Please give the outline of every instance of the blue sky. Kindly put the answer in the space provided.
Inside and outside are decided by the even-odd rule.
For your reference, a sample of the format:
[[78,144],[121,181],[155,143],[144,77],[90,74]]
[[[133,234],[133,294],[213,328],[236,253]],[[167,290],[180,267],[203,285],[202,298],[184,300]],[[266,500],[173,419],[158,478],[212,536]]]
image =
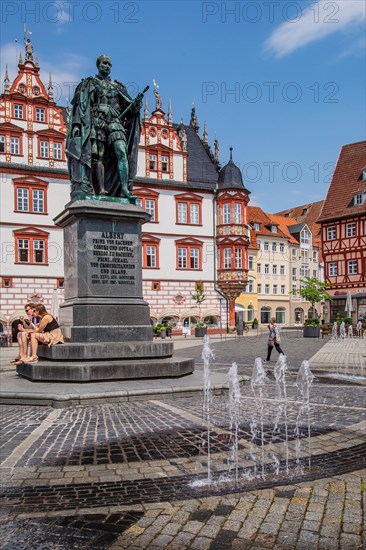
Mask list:
[[216,134],[219,140],[222,164],[228,160],[230,146],[234,147],[234,159],[241,168],[246,186],[251,192],[252,202],[270,213],[325,197],[341,145],[365,139],[365,2],[361,0],[313,1],[259,0],[238,2],[162,1],[43,1],[3,1],[1,7],[2,37],[1,71],[3,79],[5,62],[9,65],[10,76],[15,76],[17,51],[23,50],[23,23],[33,32],[31,37],[41,68],[41,75],[46,81],[51,70],[60,104],[65,105],[73,87],[81,78],[95,73],[95,59],[101,53],[108,53],[113,61],[112,76],[128,85],[132,96],[150,83],[149,106],[153,107],[152,79],[158,83],[165,110],[171,97],[174,120],[188,123],[194,99],[202,133],[205,120],[211,145]]

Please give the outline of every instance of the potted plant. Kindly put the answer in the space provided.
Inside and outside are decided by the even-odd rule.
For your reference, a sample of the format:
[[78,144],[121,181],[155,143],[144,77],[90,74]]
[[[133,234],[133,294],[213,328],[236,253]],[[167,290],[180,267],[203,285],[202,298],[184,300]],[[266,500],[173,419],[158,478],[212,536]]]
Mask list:
[[307,338],[319,338],[320,334],[320,320],[317,318],[310,317],[305,320],[304,327],[303,336]]
[[160,338],[165,339],[166,337],[166,328],[164,324],[159,323],[154,327],[154,331],[157,336],[160,336]]
[[324,335],[328,335],[329,333],[329,325],[326,323],[324,323],[320,328],[322,336],[323,337]]
[[203,337],[207,332],[207,327],[205,323],[201,322],[201,307],[202,303],[207,299],[204,293],[204,288],[203,283],[204,282],[200,281],[196,283],[196,291],[193,293],[191,293],[191,296],[199,310],[199,322],[195,326],[195,337]]
[[[294,289],[291,293],[299,296],[307,301],[311,303],[311,311],[315,312],[315,304],[325,301],[333,301],[327,291],[329,284],[328,282],[319,281],[317,278],[311,277],[306,277],[300,280],[301,285],[299,289]],[[315,337],[319,338],[320,334],[320,330],[319,326],[320,322],[318,318],[314,317],[310,317],[305,320],[303,336],[306,337]]]
[[166,331],[166,336],[171,338],[172,336],[172,326],[169,324],[164,324]]
[[252,329],[254,329],[254,330],[258,328],[258,323],[259,325],[257,318],[254,318],[252,322]]
[[195,325],[195,337],[201,337],[201,338],[205,336],[207,332],[207,327],[205,323],[202,323],[200,322]]

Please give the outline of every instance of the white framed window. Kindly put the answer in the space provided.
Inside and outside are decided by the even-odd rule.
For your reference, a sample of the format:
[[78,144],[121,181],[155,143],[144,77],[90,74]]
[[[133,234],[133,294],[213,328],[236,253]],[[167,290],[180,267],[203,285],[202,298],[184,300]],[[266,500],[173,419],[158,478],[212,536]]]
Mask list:
[[314,260],[312,261],[317,262],[318,258],[318,252],[315,250],[314,249],[312,253],[313,259]]
[[199,269],[199,249],[197,248],[190,248],[190,269]]
[[235,203],[234,205],[234,209],[235,223],[240,224],[242,223],[242,211],[241,204],[239,203]]
[[357,260],[348,260],[348,274],[357,274]]
[[149,169],[152,171],[156,171],[157,167],[157,159],[156,155],[152,154],[149,154]]
[[187,223],[187,203],[178,203],[178,223]]
[[330,262],[328,265],[328,275],[331,276],[337,276],[338,272],[338,266],[337,262]]
[[254,293],[254,281],[253,279],[249,279],[246,287],[246,292],[249,293]]
[[45,109],[43,108],[38,108],[37,106],[36,111],[36,122],[45,122]]
[[265,264],[264,271],[265,274],[269,274],[269,264]]
[[149,221],[155,221],[155,200],[147,199],[146,198],[145,204],[145,208],[147,213],[151,215],[151,220]]
[[273,233],[277,233],[278,231],[277,226],[272,225],[271,228],[271,232]]
[[259,283],[257,286],[258,292],[258,294],[261,294],[262,292],[262,284]]
[[265,284],[265,294],[269,294],[270,292],[270,286],[269,284]]
[[10,150],[11,154],[18,155],[20,154],[20,139],[17,137],[11,137],[10,140]]
[[253,255],[249,255],[248,258],[248,269],[251,271],[255,270],[254,269],[254,257]]
[[42,240],[35,240],[34,239],[33,244],[34,263],[44,263],[44,241]]
[[136,206],[143,208],[142,207],[143,203],[142,199],[137,198],[136,201]]
[[18,256],[19,262],[24,262],[28,263],[29,261],[29,240],[27,239],[19,239],[18,242]]
[[296,280],[297,276],[297,270],[296,268],[292,268],[292,279],[295,280]]
[[285,249],[285,247],[284,243],[280,243],[279,247],[279,251],[283,253]]
[[359,193],[354,196],[354,206],[363,204],[364,200],[364,195]]
[[272,273],[275,275],[277,275],[277,265],[274,264],[272,267]]
[[14,118],[21,119],[23,119],[23,105],[18,104],[14,104]]
[[242,259],[243,257],[241,248],[236,248],[235,251],[235,266],[237,269],[241,269],[242,267]]
[[269,243],[268,241],[264,241],[264,249],[265,251],[269,251]]
[[20,211],[28,211],[29,209],[29,193],[28,189],[24,188],[17,188],[17,210]]
[[55,142],[54,145],[54,159],[57,160],[62,160],[62,144],[58,142]]
[[317,278],[317,270],[313,270],[313,278]]
[[258,223],[254,223],[253,225],[255,230],[258,231],[260,230],[260,224]]
[[5,153],[6,145],[6,139],[4,135],[0,135],[0,153]]
[[146,267],[156,267],[157,265],[157,261],[156,246],[152,245],[148,245],[147,247],[146,245]]
[[181,269],[183,269],[187,268],[187,248],[178,248],[178,267]]
[[272,245],[272,251],[275,252],[277,251],[277,242],[273,242]]
[[168,172],[169,170],[169,157],[167,156],[162,156],[161,159],[162,168],[162,172]]
[[273,286],[273,294],[277,294],[278,292],[278,286],[279,285],[275,284]]
[[261,273],[261,263],[258,263],[257,266],[257,273]]
[[334,226],[327,228],[327,240],[332,240],[336,239],[336,227]]
[[309,230],[305,228],[301,231],[300,241],[301,239],[301,244],[307,246],[305,245],[310,245],[311,241],[311,234]]
[[48,158],[49,156],[49,142],[47,141],[40,141],[40,157],[43,158]]
[[[284,295],[286,291],[286,289],[285,285],[281,285],[281,294]],[[296,289],[296,284],[295,287]]]
[[356,224],[354,223],[347,223],[346,226],[346,237],[351,237],[356,235]]
[[224,268],[227,269],[231,268],[232,266],[232,249],[230,248],[225,248],[224,251]]
[[297,250],[296,248],[292,248],[291,251],[292,257],[295,258],[297,257]]
[[230,205],[229,203],[225,203],[223,206],[223,223],[226,224],[230,224],[231,218],[231,214]]
[[44,211],[44,191],[42,190],[37,189],[33,189],[32,192],[33,212],[43,213]]
[[195,203],[190,203],[190,223],[193,224],[199,224],[199,204]]
[[282,265],[280,267],[280,275],[284,275],[285,273],[285,267],[286,266]]

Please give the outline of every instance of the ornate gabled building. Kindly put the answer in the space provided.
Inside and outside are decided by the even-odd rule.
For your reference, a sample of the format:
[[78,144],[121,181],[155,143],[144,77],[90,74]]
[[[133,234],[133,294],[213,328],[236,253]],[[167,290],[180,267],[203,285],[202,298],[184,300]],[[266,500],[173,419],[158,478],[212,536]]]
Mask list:
[[330,304],[327,319],[333,323],[338,312],[342,317],[345,313],[347,293],[351,294],[354,322],[361,316],[366,317],[366,141],[345,145],[341,149],[332,179],[318,221],[321,225],[322,252],[324,261],[325,277],[331,284],[330,290],[333,300]]
[[[138,155],[138,169],[134,184],[137,203],[151,214],[151,220],[144,225],[142,240],[144,297],[150,304],[152,322],[168,320],[178,329],[188,329],[199,321],[205,321],[215,331],[221,323],[225,327],[229,322],[222,310],[223,295],[217,283],[225,283],[222,289],[231,300],[234,296],[226,282],[237,292],[246,281],[249,233],[246,211],[249,195],[242,183],[227,178],[235,172],[232,160],[220,171],[218,140],[214,140],[214,153],[210,148],[206,123],[201,137],[195,106],[192,110],[190,125],[174,124],[171,101],[165,116],[161,95],[155,90],[155,107],[150,115],[147,102],[144,109]],[[70,199],[70,186],[65,155],[65,140],[67,129],[67,110],[55,105],[51,76],[46,87],[40,77],[40,66],[33,59],[33,47],[27,39],[25,62],[20,58],[17,77],[11,85],[6,69],[3,93],[0,98],[0,165],[4,175],[0,191],[2,257],[1,270],[0,329],[10,334],[28,301],[42,301],[49,308],[56,287],[62,302],[64,284],[63,275],[63,232],[52,221]],[[191,297],[199,282],[203,283],[206,299],[199,309]],[[217,245],[220,250],[220,268],[217,272],[216,211],[218,206],[219,218]],[[230,204],[230,222],[226,219],[227,211]],[[231,252],[231,265],[228,261],[229,248]]]

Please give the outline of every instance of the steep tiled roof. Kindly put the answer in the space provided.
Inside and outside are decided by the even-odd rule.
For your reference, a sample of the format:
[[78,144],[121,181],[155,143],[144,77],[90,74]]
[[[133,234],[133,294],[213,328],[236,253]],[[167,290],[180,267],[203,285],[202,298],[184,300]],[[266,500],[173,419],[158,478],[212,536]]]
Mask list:
[[337,219],[359,214],[366,212],[366,203],[355,206],[353,200],[355,192],[366,192],[366,181],[361,181],[361,173],[366,164],[366,141],[346,145],[342,147],[323,207],[319,217],[319,222],[328,220]]
[[288,217],[279,216],[279,215],[268,214],[268,216],[274,224],[277,224],[279,229],[292,243],[298,244],[298,242],[294,236],[290,233],[288,227],[298,225],[296,220]]
[[314,238],[318,240],[320,235],[320,225],[316,222],[320,214],[324,201],[319,201],[314,203],[310,203],[294,207],[277,213],[277,215],[283,216],[287,218],[291,218],[295,220],[295,223],[307,223],[308,226]]
[[248,220],[251,225],[255,222],[260,224],[260,229],[255,231],[257,235],[261,235],[275,237],[277,236],[287,238],[289,239],[290,237],[282,231],[279,226],[277,233],[273,233],[270,228],[270,226],[279,224],[276,221],[272,220],[269,214],[264,213],[264,212],[261,208],[252,206],[248,206]]

